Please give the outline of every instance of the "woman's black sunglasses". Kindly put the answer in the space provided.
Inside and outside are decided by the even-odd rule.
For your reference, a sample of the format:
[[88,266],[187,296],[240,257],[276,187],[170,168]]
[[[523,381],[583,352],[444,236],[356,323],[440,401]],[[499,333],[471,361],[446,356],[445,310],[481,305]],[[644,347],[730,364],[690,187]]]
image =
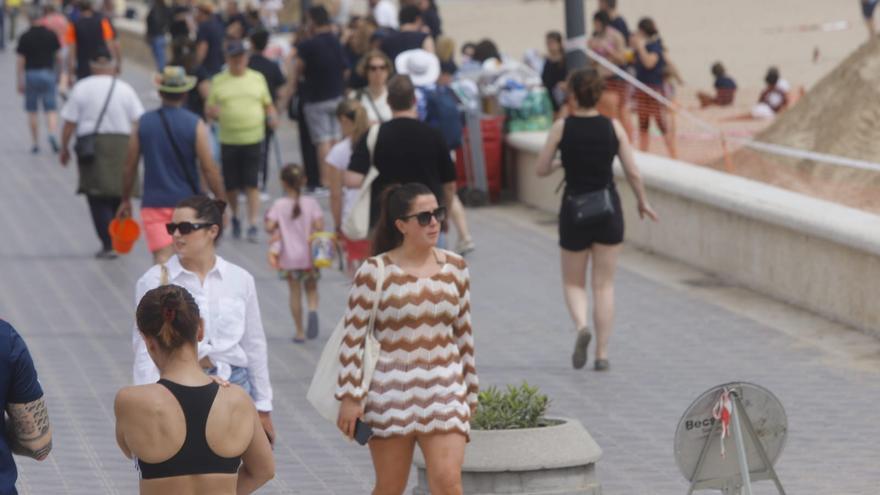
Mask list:
[[428,226],[431,222],[432,217],[436,219],[440,224],[447,218],[447,211],[446,207],[439,207],[432,212],[422,212],[402,217],[400,219],[405,221],[414,217],[417,219],[419,226]]
[[182,235],[188,235],[194,231],[209,227],[216,224],[207,222],[201,223],[184,222],[176,223],[166,223],[166,229],[169,235],[174,235],[175,231],[179,230]]

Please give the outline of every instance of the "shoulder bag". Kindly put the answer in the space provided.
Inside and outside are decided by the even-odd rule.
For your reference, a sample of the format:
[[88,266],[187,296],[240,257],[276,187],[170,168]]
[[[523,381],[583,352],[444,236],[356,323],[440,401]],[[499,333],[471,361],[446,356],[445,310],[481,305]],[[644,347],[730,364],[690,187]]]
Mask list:
[[367,145],[370,158],[370,168],[358,192],[348,216],[343,219],[341,227],[342,232],[349,240],[360,240],[367,239],[369,235],[372,184],[378,176],[379,172],[375,165],[375,150],[380,124],[370,126],[367,136]]
[[[312,405],[324,418],[333,423],[337,422],[340,406],[340,402],[335,397],[341,365],[339,354],[339,350],[346,333],[345,318],[343,315],[327,342],[315,370],[307,395],[307,399]],[[363,365],[361,386],[364,390],[368,391],[380,352],[380,344],[375,335],[375,322],[385,276],[385,267],[384,260],[381,255],[374,258],[378,265],[374,298],[368,325],[364,338],[363,355],[362,361]]]
[[79,165],[87,165],[94,162],[96,154],[96,140],[99,128],[107,109],[113,93],[116,84],[117,78],[113,76],[110,88],[103,105],[95,125],[92,133],[80,136],[77,136],[76,142],[74,146],[74,150],[77,156]]
[[163,110],[159,108],[158,113],[169,141],[179,164],[183,170],[187,181],[194,194],[196,195],[200,194],[199,188],[196,182],[192,176],[182,152],[177,143],[171,130]]

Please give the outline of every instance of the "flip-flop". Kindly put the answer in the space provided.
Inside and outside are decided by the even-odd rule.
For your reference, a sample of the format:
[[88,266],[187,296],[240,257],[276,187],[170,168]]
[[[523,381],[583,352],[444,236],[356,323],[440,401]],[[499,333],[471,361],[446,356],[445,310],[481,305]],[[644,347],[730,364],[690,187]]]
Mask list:
[[594,370],[597,371],[608,371],[610,367],[610,363],[608,359],[596,359],[594,362]]
[[294,343],[299,344],[303,344],[307,341],[305,340],[307,339],[294,337],[293,340]]
[[581,369],[587,364],[587,350],[592,337],[589,329],[585,328],[578,331],[578,334],[574,348],[574,351],[572,355],[572,364],[575,369]]

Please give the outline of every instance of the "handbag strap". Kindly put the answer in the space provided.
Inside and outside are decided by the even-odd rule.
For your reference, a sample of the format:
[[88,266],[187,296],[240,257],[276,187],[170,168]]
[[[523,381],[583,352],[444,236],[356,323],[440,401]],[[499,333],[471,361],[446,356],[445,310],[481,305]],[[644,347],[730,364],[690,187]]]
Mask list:
[[364,89],[360,91],[362,91],[362,95],[365,95],[371,108],[372,108],[378,119],[380,123],[384,123],[382,116],[375,103],[374,100],[370,94],[368,89]]
[[193,191],[195,195],[199,194],[198,188],[186,164],[186,161],[171,130],[168,122],[162,108],[161,107],[158,111],[159,116],[167,136],[170,142],[179,164],[182,168],[186,177],[186,179]]
[[116,84],[117,79],[114,75],[107,95],[102,108],[100,112],[94,128],[93,134],[97,134],[100,125],[102,121],[108,107]]

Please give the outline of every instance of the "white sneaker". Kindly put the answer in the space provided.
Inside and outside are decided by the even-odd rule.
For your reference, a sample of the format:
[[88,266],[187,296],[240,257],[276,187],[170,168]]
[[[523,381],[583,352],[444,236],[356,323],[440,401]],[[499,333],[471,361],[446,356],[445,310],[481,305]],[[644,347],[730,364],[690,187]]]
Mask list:
[[457,253],[463,256],[475,250],[475,245],[474,241],[470,238],[462,238],[457,241],[456,250]]

